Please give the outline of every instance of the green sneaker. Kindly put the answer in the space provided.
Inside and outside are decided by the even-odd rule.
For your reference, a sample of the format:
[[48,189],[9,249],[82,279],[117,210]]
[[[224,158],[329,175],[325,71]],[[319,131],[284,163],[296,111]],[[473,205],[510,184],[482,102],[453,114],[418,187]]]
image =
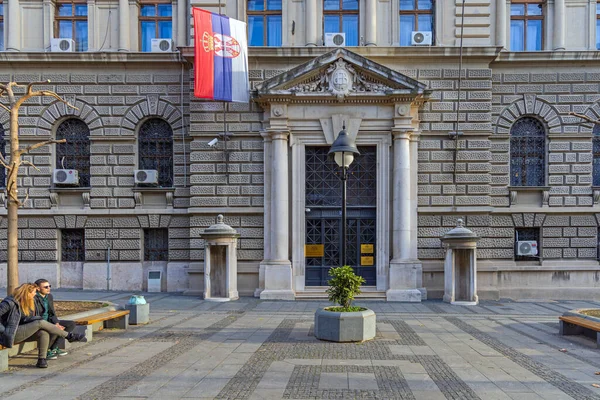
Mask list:
[[53,349],[55,355],[57,355],[59,357],[67,355],[68,353],[67,351],[57,348],[58,349]]
[[46,359],[49,360],[54,360],[58,358],[58,357],[54,350],[48,350]]

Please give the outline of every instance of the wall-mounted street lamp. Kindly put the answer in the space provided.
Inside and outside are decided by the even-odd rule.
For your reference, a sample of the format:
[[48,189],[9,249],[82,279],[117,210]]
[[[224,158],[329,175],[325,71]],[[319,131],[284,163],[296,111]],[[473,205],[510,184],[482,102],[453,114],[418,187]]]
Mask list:
[[346,202],[347,174],[348,169],[354,160],[354,156],[359,156],[360,154],[353,140],[347,135],[344,124],[343,129],[339,132],[338,136],[333,143],[328,153],[329,156],[333,155],[335,161],[338,166],[342,168],[342,173],[341,177],[342,183],[342,227],[341,231],[342,245],[342,250],[340,260],[340,266],[346,265]]

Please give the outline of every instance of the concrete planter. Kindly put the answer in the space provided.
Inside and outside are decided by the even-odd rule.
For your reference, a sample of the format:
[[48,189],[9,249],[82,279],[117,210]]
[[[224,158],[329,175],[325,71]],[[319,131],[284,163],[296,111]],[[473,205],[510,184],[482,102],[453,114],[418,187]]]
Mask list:
[[376,336],[376,314],[371,310],[367,309],[363,311],[355,312],[336,312],[330,311],[326,308],[317,310],[315,314],[314,327],[314,334],[317,339],[338,342],[360,342],[372,339]]

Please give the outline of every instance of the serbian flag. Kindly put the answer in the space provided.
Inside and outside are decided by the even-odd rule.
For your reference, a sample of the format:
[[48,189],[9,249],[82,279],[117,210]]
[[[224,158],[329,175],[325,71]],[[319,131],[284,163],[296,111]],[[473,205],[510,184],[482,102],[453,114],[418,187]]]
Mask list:
[[198,98],[210,100],[232,102],[249,102],[249,94],[246,23],[193,7],[195,59],[194,65],[195,73],[194,95]]

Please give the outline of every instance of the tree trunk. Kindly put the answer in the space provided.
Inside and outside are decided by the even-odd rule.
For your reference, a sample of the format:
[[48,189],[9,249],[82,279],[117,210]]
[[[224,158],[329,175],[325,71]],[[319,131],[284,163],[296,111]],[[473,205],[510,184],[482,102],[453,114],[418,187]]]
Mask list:
[[7,211],[8,221],[7,234],[8,242],[7,265],[7,295],[12,295],[15,288],[19,285],[18,266],[18,212],[17,191],[18,157],[19,146],[18,133],[18,108],[11,109],[10,126],[10,147],[11,155],[9,165],[16,167],[8,171],[7,188]]

